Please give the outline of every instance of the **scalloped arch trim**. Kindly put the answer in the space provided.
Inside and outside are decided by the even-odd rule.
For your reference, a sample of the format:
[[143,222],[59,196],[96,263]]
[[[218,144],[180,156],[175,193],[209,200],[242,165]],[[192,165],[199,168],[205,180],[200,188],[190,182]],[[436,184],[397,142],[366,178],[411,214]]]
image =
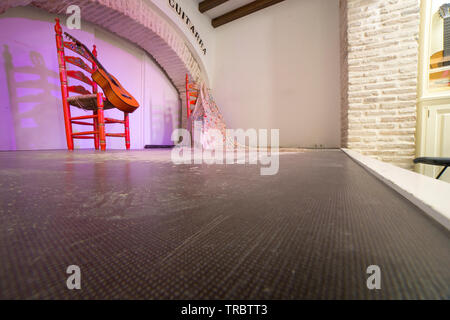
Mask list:
[[155,12],[145,0],[21,0],[3,0],[0,4],[0,14],[13,7],[32,5],[52,13],[59,14],[64,12],[69,5],[75,4],[81,7],[82,19],[100,26],[109,31],[134,43],[152,55],[165,71],[180,92],[184,92],[186,72],[193,79],[200,82],[201,74],[200,67],[182,38],[162,17]]

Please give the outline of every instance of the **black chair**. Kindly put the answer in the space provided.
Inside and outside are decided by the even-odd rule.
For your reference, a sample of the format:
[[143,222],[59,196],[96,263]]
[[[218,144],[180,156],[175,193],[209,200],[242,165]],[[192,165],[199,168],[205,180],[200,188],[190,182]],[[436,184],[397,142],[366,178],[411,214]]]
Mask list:
[[423,164],[432,165],[442,166],[444,167],[435,179],[439,179],[445,171],[450,165],[450,158],[436,157],[420,157],[415,159],[414,158],[414,163],[419,163]]

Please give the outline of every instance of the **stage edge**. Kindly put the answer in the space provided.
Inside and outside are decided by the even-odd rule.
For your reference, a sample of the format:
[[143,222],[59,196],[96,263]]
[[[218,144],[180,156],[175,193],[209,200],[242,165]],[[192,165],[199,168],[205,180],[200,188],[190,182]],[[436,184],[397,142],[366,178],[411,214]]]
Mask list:
[[341,148],[348,156],[367,170],[383,182],[406,198],[447,229],[450,230],[450,185],[449,183],[438,180],[389,164],[361,154],[353,150]]

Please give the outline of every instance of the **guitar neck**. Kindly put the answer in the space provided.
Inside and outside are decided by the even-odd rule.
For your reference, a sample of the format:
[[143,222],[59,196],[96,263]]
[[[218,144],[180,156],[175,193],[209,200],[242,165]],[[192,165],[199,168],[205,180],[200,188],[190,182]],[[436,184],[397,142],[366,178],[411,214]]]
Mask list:
[[450,56],[450,17],[446,17],[445,19],[444,17],[444,21],[443,40],[444,57]]
[[92,54],[90,50],[88,50],[83,44],[83,46],[88,53],[94,61],[97,66],[104,70],[106,69],[102,66],[102,64],[98,61],[97,57],[96,57]]
[[98,60],[96,56],[82,43],[74,37],[66,32],[64,34],[72,40],[79,46],[83,48],[89,55],[92,58],[96,65],[106,72],[106,70],[103,66]]

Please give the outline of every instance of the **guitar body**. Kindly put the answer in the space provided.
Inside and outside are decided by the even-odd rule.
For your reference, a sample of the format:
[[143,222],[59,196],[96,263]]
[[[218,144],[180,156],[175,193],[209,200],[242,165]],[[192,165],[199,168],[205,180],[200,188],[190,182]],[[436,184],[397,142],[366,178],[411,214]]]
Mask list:
[[139,106],[139,104],[133,96],[124,89],[116,78],[100,68],[97,68],[92,75],[92,79],[101,87],[106,97],[115,107],[124,112],[131,113],[135,111]]
[[444,51],[439,51],[430,56],[430,69],[440,68],[442,67],[449,66],[450,64],[450,55],[444,56]]
[[430,69],[432,69],[439,68],[444,66],[444,50],[437,52],[430,56]]
[[[442,88],[444,89],[450,87],[450,2],[442,5],[439,9],[439,14],[443,21],[443,50],[435,53],[430,57],[430,65],[429,82],[430,88]],[[437,69],[439,70],[432,70]]]

